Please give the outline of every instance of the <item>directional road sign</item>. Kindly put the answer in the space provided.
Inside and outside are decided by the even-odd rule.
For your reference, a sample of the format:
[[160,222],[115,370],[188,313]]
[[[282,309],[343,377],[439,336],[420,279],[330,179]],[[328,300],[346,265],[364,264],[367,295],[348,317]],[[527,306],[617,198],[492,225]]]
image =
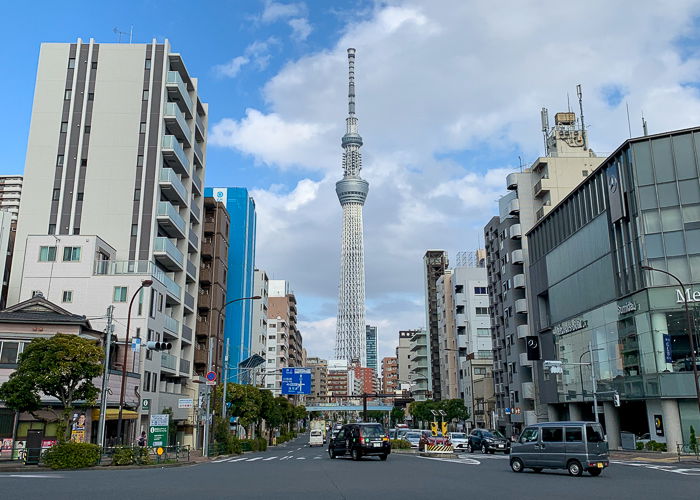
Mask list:
[[301,394],[311,394],[311,368],[283,368],[282,371],[281,392],[286,395]]

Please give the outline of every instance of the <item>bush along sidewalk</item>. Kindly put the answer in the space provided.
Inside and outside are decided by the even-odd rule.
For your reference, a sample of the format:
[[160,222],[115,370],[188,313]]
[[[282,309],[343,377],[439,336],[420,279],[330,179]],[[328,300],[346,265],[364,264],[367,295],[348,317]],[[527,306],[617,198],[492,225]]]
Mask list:
[[101,452],[100,447],[94,444],[86,443],[78,443],[69,441],[56,444],[44,452],[43,461],[46,465],[52,469],[76,469],[90,467],[98,465],[101,457]]

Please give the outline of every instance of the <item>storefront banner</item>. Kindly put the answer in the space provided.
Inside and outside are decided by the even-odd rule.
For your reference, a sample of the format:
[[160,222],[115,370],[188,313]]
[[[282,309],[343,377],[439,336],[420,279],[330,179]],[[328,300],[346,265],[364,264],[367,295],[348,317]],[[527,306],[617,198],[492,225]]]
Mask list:
[[13,439],[11,438],[4,438],[1,445],[0,450],[0,455],[4,456],[9,455],[11,454],[13,446]]
[[663,340],[665,360],[666,363],[673,363],[672,352],[672,339],[670,334],[663,334]]

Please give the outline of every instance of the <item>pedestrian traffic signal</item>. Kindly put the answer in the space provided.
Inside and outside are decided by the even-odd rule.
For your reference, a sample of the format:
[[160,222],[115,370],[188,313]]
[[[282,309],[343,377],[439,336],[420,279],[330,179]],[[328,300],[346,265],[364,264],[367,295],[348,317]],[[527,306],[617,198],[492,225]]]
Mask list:
[[615,408],[620,406],[620,397],[618,393],[614,393],[613,398]]
[[172,344],[170,342],[166,342],[148,341],[146,345],[147,350],[162,351],[166,351],[171,349],[172,348]]

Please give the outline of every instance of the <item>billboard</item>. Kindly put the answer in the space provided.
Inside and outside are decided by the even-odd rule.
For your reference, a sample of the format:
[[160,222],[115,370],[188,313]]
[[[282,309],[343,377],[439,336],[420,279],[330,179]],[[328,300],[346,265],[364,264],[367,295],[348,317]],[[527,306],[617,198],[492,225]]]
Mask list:
[[307,394],[311,393],[311,368],[282,368],[281,393],[286,395]]

